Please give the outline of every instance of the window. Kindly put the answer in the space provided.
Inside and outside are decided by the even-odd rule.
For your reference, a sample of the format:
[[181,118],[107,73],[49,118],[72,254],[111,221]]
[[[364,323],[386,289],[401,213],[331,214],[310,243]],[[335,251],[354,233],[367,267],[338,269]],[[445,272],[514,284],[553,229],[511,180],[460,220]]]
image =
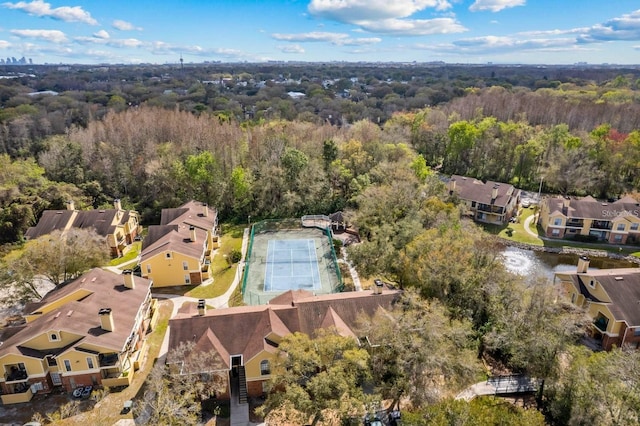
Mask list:
[[151,266],[152,265],[148,264],[146,266],[147,273],[151,273]]
[[640,335],[640,328],[635,328],[634,331],[634,335],[635,337],[639,337]]
[[89,369],[93,369],[94,367],[93,359],[91,357],[87,357],[86,360],[87,360],[87,364]]
[[615,235],[614,238],[614,242],[619,243],[622,241],[622,235]]
[[71,364],[70,360],[66,360],[65,358],[64,362],[65,370],[69,372],[69,371],[73,370],[71,368]]
[[575,304],[576,300],[576,293],[572,293],[572,297],[571,300],[572,304]]
[[171,252],[167,252],[165,255],[167,259],[171,259],[172,257],[172,256]]
[[191,275],[187,274],[183,277],[185,278],[185,282],[186,284],[190,284],[190,276]]
[[552,232],[552,236],[556,237],[560,235],[560,230],[558,229],[553,229]]
[[474,208],[476,207],[476,201],[472,201],[471,203],[471,207]]
[[267,360],[262,360],[260,364],[261,375],[269,375],[270,373],[270,368],[269,361]]
[[57,341],[58,339],[58,335],[55,333],[51,333],[49,337],[49,340],[52,341]]
[[617,230],[620,231],[624,231],[625,229],[625,224],[623,223],[621,223],[617,225]]
[[561,226],[562,224],[562,220],[561,218],[558,218],[554,219],[554,225],[557,226]]
[[592,278],[589,282],[589,286],[592,288],[595,288],[595,282]]
[[635,231],[637,231],[639,228],[639,224],[637,223],[631,223],[630,228],[630,230]]
[[183,261],[183,270],[186,270],[190,269],[188,267],[188,263],[187,261]]

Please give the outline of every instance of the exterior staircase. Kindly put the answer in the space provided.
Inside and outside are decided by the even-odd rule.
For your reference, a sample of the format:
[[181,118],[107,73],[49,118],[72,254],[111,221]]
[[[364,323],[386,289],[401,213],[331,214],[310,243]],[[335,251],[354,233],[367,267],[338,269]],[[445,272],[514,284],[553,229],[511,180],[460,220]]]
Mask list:
[[248,402],[247,397],[247,387],[245,370],[244,366],[238,366],[238,379],[239,383],[238,396],[240,404],[245,404]]

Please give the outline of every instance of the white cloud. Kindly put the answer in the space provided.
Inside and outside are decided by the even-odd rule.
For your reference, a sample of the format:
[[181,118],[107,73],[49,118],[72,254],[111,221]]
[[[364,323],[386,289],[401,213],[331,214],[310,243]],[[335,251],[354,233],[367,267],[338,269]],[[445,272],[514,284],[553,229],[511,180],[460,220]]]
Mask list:
[[605,41],[624,40],[635,41],[640,40],[640,9],[628,14],[625,14],[620,17],[611,19],[601,24],[597,24],[585,30],[583,34],[578,37],[578,41],[582,43],[588,43]]
[[377,21],[363,21],[358,23],[361,27],[370,32],[387,33],[397,35],[410,35],[414,36],[419,35],[446,34],[465,32],[467,29],[457,21],[451,18],[436,18],[427,20],[388,19]]
[[109,39],[110,37],[109,33],[108,32],[104,30],[101,30],[93,34],[94,37],[102,39]]
[[21,38],[31,38],[43,40],[48,41],[54,43],[63,43],[68,41],[66,35],[62,31],[56,30],[43,30],[26,29],[22,30],[10,30],[11,34]]
[[289,45],[277,46],[277,49],[284,53],[302,54],[305,53],[305,49],[301,46],[297,44],[292,44],[294,45]]
[[146,44],[139,40],[134,38],[122,39],[112,39],[108,37],[100,37],[96,35],[92,37],[78,37],[74,38],[74,41],[81,44],[97,44],[119,48],[135,48],[142,47]]
[[476,0],[469,8],[469,10],[474,11],[481,11],[488,10],[492,12],[498,12],[504,9],[511,8],[519,6],[524,6],[527,0]]
[[463,39],[454,42],[453,44],[461,48],[470,48],[483,50],[506,49],[512,50],[519,49],[532,49],[553,48],[570,46],[574,44],[575,40],[571,38],[543,39],[534,39],[524,40],[506,36],[485,36],[473,38]]
[[313,15],[348,23],[352,23],[363,20],[367,21],[394,18],[403,18],[428,8],[434,8],[437,10],[446,10],[452,7],[448,0],[334,0],[312,0],[308,7],[309,12]]
[[132,24],[132,23],[122,20],[114,20],[112,23],[112,27],[118,30],[123,31],[130,31],[134,30],[141,31],[144,29],[141,27],[137,27]]
[[41,17],[49,17],[58,20],[68,22],[80,22],[92,25],[98,25],[98,21],[91,17],[90,13],[84,10],[79,6],[64,6],[55,8],[51,8],[51,4],[47,3],[42,0],[34,0],[30,2],[21,1],[16,3],[3,3],[2,6],[11,9],[20,10],[31,15]]
[[376,37],[372,37],[368,38],[351,38],[339,41],[337,44],[345,46],[359,46],[375,44],[380,43],[383,39]]
[[442,34],[461,32],[466,30],[453,16],[430,19],[405,19],[416,13],[429,8],[442,12],[451,8],[451,3],[447,0],[316,0],[312,0],[308,7],[309,11],[316,16],[356,25],[369,32],[392,33],[399,36]]
[[9,42],[5,40],[0,40],[0,49],[6,49],[12,46],[13,45]]
[[348,38],[347,34],[340,33],[322,32],[307,32],[309,33],[287,34],[275,33],[271,35],[274,39],[279,40],[286,41],[309,42],[335,42],[336,40]]
[[287,34],[276,33],[271,35],[274,39],[282,41],[299,42],[326,42],[335,45],[347,45],[351,46],[373,44],[381,42],[382,40],[376,37],[366,38],[351,38],[348,34],[342,33],[320,32],[308,32],[310,33]]

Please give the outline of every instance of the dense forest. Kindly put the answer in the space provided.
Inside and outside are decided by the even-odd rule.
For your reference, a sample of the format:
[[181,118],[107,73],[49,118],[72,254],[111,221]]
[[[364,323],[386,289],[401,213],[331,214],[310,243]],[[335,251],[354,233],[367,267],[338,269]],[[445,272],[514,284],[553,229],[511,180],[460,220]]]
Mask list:
[[[485,368],[482,362],[546,380],[539,402],[547,422],[554,424],[639,424],[639,356],[618,350],[595,355],[576,345],[588,322],[581,311],[558,299],[557,290],[540,279],[526,283],[507,272],[499,259],[499,243],[462,217],[456,199],[447,193],[442,178],[454,173],[512,183],[521,188],[611,198],[640,189],[640,70],[595,69],[422,66],[345,65],[301,66],[208,64],[200,67],[110,67],[36,70],[0,80],[0,234],[2,243],[19,244],[27,227],[33,225],[44,209],[61,209],[70,198],[82,209],[109,206],[114,198],[141,212],[144,223],[157,223],[160,210],[195,198],[218,208],[222,221],[288,217],[344,211],[364,240],[349,249],[349,256],[363,276],[381,276],[408,290],[401,310],[361,324],[367,335],[394,336],[371,362],[380,395],[389,399],[409,398],[415,410],[415,425],[429,417],[449,420],[472,411],[487,415],[482,406],[460,406],[448,399],[461,387],[477,380]],[[532,416],[527,424],[541,424],[541,418]],[[33,94],[46,89],[58,94]]]

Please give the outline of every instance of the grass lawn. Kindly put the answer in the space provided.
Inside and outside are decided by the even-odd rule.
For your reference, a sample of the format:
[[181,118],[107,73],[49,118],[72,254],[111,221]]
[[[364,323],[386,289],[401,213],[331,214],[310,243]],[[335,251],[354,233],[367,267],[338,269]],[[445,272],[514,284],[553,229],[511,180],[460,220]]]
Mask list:
[[239,225],[222,224],[222,234],[220,242],[220,247],[212,260],[211,266],[212,274],[214,280],[213,284],[205,286],[198,286],[186,292],[186,296],[197,298],[211,298],[219,296],[225,293],[232,283],[238,267],[237,263],[230,267],[225,256],[233,250],[241,250],[243,233],[245,227],[243,224]]
[[118,266],[122,269],[127,269],[131,263],[131,267],[135,266],[136,262],[133,262],[137,257],[140,253],[142,242],[137,241],[132,244],[130,248],[124,256],[117,258],[111,260],[108,265],[111,266]]
[[[520,214],[516,223],[510,223],[503,225],[480,224],[486,231],[492,234],[497,235],[501,238],[512,241],[539,246],[544,246],[544,241],[539,238],[531,236],[525,229],[524,226],[526,219],[533,215],[534,212],[532,208],[525,208],[520,210]],[[533,222],[532,222],[530,230],[536,234],[539,234]]]

